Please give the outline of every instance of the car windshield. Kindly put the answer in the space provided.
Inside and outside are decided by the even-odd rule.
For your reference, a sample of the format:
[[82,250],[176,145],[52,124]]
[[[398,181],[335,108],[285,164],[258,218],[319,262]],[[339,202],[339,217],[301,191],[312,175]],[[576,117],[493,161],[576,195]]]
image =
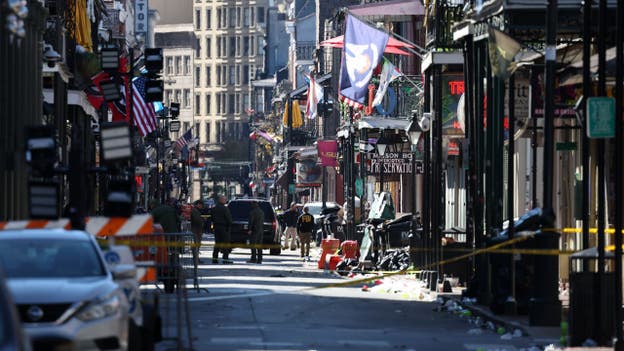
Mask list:
[[323,205],[307,205],[310,214],[314,216],[318,216],[321,214],[322,206]]
[[105,270],[94,245],[89,241],[81,241],[65,239],[39,239],[24,238],[22,239],[0,240],[0,265],[4,268],[7,278],[70,278],[96,276],[101,276],[106,274]]
[[[234,200],[229,203],[228,207],[234,220],[248,220],[251,209],[251,201],[238,201]],[[259,207],[263,210],[265,218],[265,222],[270,222],[274,220],[274,213],[272,208],[269,202],[259,202]]]

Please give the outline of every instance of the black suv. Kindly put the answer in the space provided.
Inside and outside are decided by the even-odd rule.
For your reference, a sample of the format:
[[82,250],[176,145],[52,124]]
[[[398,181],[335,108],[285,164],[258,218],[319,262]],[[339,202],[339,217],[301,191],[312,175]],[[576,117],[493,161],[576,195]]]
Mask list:
[[252,201],[257,201],[264,214],[264,228],[263,247],[269,249],[271,255],[279,255],[281,252],[281,228],[276,214],[270,202],[263,199],[257,199],[245,198],[231,200],[227,205],[231,213],[233,221],[230,234],[231,238],[230,240],[233,245],[239,245],[244,246],[249,238],[248,231],[248,224]]

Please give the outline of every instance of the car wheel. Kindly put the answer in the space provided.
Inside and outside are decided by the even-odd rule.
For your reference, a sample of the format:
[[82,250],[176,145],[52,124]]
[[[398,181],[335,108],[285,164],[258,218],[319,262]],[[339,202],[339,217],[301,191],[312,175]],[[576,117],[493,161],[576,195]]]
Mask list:
[[281,253],[281,248],[271,248],[269,252],[271,256],[272,255],[280,255]]
[[128,348],[129,351],[143,351],[142,337],[141,328],[131,319],[129,323]]

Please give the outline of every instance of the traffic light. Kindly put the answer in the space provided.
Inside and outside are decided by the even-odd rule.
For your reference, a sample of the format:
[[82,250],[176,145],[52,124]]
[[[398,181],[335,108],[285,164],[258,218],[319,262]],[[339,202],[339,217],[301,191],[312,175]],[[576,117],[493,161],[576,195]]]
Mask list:
[[179,118],[178,117],[180,113],[180,103],[176,102],[171,102],[170,105],[169,109],[172,120],[173,119]]
[[104,206],[104,215],[111,217],[128,217],[132,216],[134,204],[133,198],[134,190],[134,180],[124,176],[118,176],[110,179],[108,185],[108,192]]
[[164,83],[160,78],[160,74],[163,68],[163,52],[162,48],[146,48],[144,51],[144,65],[147,72],[145,74],[148,78],[145,83],[145,100],[148,102],[163,101]]

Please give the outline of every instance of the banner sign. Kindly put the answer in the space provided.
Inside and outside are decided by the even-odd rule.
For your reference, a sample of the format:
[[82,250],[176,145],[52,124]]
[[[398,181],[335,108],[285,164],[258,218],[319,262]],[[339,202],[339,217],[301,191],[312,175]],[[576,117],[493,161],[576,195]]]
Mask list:
[[148,0],[135,0],[135,33],[148,33]]
[[[412,159],[413,153],[390,152],[386,152],[383,157],[377,154],[370,154],[367,156],[370,160],[370,164],[367,163],[367,174],[376,175],[380,173],[387,174],[412,174]],[[422,161],[416,160],[416,174],[424,174],[424,167]]]
[[334,167],[338,166],[337,157],[338,144],[336,140],[328,140],[324,141],[317,141],[317,148],[321,166],[327,166]]
[[318,164],[316,158],[303,158],[305,159],[298,160],[296,164],[296,187],[320,186],[322,182],[322,167]]
[[443,74],[442,79],[443,84],[442,89],[442,121],[443,135],[448,135],[463,136],[464,133],[461,127],[457,112],[457,108],[461,97],[464,92],[464,77],[460,74],[450,73],[448,74]]

